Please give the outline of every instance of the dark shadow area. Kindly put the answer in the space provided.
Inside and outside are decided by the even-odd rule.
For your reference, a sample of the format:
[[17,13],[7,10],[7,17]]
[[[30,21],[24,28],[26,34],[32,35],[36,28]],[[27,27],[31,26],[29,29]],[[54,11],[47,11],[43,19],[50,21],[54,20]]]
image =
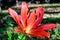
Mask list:
[[7,9],[9,7],[16,5],[16,0],[2,0],[1,3],[2,4],[1,8],[3,9]]
[[60,13],[60,11],[56,12],[49,12],[45,11],[46,14],[56,14]]
[[[41,4],[45,4],[43,3],[47,4],[45,3],[49,4],[56,3],[60,3],[60,0],[55,1],[57,0],[18,0],[18,4],[20,4],[24,1],[28,3],[29,5],[29,3],[32,4],[38,4],[36,3]],[[6,9],[12,6],[16,5],[16,0],[2,0],[1,3],[1,5],[2,9]],[[60,6],[59,4],[58,8]],[[48,2],[45,2],[46,1]],[[48,7],[49,7],[49,6],[48,5]]]
[[47,18],[43,19],[42,23],[59,23],[60,25],[60,18]]
[[[14,20],[10,17],[8,13],[2,13],[1,11],[0,16],[0,39],[3,40],[9,40],[7,39],[8,37],[6,33],[7,29],[8,31],[12,29],[9,29],[9,27],[13,29],[16,24]],[[10,31],[12,32],[14,31]],[[14,33],[12,33],[12,34],[13,34]]]
[[44,38],[36,37],[31,37],[33,36],[29,37],[27,35],[26,40],[48,40],[48,38]]

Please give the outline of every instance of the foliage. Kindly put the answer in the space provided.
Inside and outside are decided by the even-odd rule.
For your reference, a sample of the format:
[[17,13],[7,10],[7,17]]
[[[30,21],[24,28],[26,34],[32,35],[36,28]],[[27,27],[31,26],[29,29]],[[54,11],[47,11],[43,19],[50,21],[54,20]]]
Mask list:
[[50,31],[51,37],[50,36],[49,40],[60,40],[60,18],[47,18],[43,19],[42,23],[56,23],[57,24],[57,28],[48,30],[49,33]]
[[[1,40],[25,40],[26,35],[22,34],[22,33],[18,33],[14,31],[13,27],[14,28],[14,26],[16,26],[16,23],[14,22],[14,20],[12,20],[12,18],[8,15],[4,13],[0,13],[0,38]],[[1,20],[3,20],[1,21]],[[3,22],[2,22],[3,21]]]

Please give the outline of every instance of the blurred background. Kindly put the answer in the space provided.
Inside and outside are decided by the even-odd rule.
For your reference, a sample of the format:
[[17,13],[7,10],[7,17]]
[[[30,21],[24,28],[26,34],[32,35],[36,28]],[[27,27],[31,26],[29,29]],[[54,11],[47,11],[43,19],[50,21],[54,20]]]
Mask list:
[[[60,0],[4,0],[0,0],[0,40],[30,40],[28,39],[33,40],[60,40]],[[21,3],[24,1],[25,1],[29,4],[28,5],[31,13],[36,7],[37,9],[37,7],[42,5],[45,9],[45,12],[42,23],[56,23],[57,24],[57,28],[48,30],[48,31],[51,35],[51,37],[49,38],[42,38],[34,37],[30,37],[21,33],[16,32],[14,29],[15,25],[16,27],[17,25],[10,15],[8,13],[7,9],[10,7],[15,10],[19,15],[20,11]]]
[[25,1],[29,4],[44,4],[49,3],[47,4],[55,3],[59,3],[60,1],[60,0],[0,0],[0,7],[1,5],[2,9],[7,8],[13,6],[17,4],[21,4],[22,1]]

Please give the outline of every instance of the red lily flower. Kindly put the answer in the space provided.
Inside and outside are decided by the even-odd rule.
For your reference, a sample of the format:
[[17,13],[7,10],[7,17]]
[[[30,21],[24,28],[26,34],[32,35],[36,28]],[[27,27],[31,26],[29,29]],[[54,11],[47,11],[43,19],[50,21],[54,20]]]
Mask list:
[[32,13],[29,14],[29,11],[28,6],[26,2],[22,2],[21,13],[21,15],[18,15],[13,9],[9,8],[8,11],[9,13],[16,22],[20,27],[21,28],[15,27],[15,29],[16,31],[26,34],[39,37],[48,37],[49,39],[50,35],[50,34],[45,31],[46,30],[53,28],[57,27],[56,26],[56,24],[51,23],[53,24],[41,24],[41,22],[43,18],[44,12],[44,8],[43,7],[39,7],[35,9]]

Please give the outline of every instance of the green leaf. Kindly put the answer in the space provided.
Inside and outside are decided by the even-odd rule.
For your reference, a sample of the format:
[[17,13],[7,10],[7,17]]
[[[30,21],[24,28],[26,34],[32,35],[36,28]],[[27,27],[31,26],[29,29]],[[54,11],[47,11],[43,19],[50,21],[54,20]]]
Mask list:
[[27,35],[21,34],[18,36],[19,40],[25,40],[26,36]]
[[56,35],[53,35],[51,36],[53,40],[54,39],[56,38]]
[[7,34],[9,38],[10,40],[12,36],[11,32],[7,31]]
[[57,28],[55,29],[54,30],[56,36],[58,33],[58,29]]

